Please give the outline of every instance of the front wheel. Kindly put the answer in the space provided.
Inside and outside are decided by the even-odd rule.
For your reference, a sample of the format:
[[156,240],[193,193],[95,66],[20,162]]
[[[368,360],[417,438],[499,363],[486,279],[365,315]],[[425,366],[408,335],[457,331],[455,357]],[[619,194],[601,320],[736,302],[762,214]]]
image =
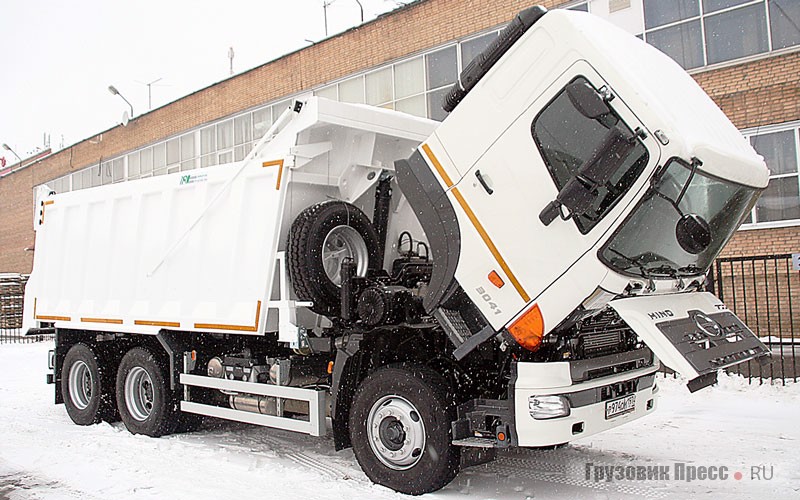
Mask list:
[[160,362],[147,349],[136,347],[127,352],[120,363],[116,380],[116,391],[117,405],[121,419],[131,433],[158,437],[173,432],[178,424],[178,417],[175,400],[165,379],[166,371]]
[[424,367],[400,365],[382,368],[369,375],[361,384],[354,398],[349,424],[354,453],[362,469],[372,481],[406,494],[418,495],[435,491],[445,486],[456,476],[459,466],[459,450],[451,444],[450,424],[454,417],[454,406],[447,391],[448,384],[438,373]]

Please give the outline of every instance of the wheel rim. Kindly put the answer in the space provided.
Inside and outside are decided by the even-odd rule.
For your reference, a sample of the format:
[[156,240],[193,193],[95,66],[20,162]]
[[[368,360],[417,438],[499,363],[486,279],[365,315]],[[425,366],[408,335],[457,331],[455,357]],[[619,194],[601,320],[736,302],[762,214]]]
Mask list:
[[366,275],[368,260],[368,251],[366,243],[356,229],[346,225],[335,226],[326,236],[322,248],[322,257],[323,267],[328,278],[337,286],[341,284],[341,266],[344,259],[349,258],[353,259],[356,265],[356,275],[361,276]]
[[421,417],[415,406],[406,399],[396,395],[389,395],[381,398],[371,408],[367,421],[367,431],[369,444],[376,457],[386,466],[395,470],[408,470],[418,463],[422,456],[426,441],[425,427]]
[[91,371],[85,362],[78,360],[71,367],[69,373],[69,392],[70,400],[77,409],[84,410],[88,407],[91,401],[93,392],[92,390],[93,382]]
[[153,409],[154,401],[153,385],[149,374],[144,368],[136,366],[128,374],[125,381],[125,397],[126,405],[132,417],[138,421],[144,421],[149,417]]

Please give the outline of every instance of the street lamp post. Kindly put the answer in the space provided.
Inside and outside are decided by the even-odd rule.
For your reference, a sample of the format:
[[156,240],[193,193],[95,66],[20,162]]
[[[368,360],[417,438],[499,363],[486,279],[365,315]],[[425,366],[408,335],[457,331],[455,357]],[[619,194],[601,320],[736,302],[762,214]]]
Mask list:
[[134,113],[132,104],[112,85],[109,85],[108,89],[109,91],[112,95],[116,95],[123,99],[128,105],[130,108],[131,113],[131,117],[132,119]]
[[3,149],[8,151],[12,153],[18,160],[20,165],[22,164],[22,160],[18,154],[9,146],[5,143],[3,143],[2,146]]
[[[327,12],[327,8],[337,0],[323,0],[324,19],[325,29],[325,36],[328,37],[328,27]],[[360,9],[360,20],[363,25],[364,19],[364,11],[363,6],[360,0],[354,0],[358,5]]]
[[358,5],[360,9],[360,20],[363,25],[364,22],[364,14],[363,5],[362,5],[360,0],[355,0]]

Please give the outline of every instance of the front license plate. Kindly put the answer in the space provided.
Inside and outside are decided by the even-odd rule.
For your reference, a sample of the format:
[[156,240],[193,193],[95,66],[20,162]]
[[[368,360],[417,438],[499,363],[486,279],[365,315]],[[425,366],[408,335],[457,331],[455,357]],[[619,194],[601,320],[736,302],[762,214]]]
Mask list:
[[630,395],[625,397],[611,401],[607,401],[605,409],[605,418],[610,419],[623,414],[633,411],[635,408],[635,403],[636,395]]

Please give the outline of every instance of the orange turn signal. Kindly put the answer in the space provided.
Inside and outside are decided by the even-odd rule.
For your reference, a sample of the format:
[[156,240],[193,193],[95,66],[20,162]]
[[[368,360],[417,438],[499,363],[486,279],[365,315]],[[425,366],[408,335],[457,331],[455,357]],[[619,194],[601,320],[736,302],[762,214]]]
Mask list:
[[332,374],[334,365],[334,361],[329,361],[327,368],[327,372],[328,374]]
[[504,286],[504,282],[502,278],[499,276],[497,272],[493,270],[489,273],[488,278],[488,279],[492,284],[498,288],[502,288]]
[[531,351],[536,351],[540,347],[544,331],[544,326],[543,317],[538,304],[534,304],[534,306],[529,309],[506,329],[520,346]]

